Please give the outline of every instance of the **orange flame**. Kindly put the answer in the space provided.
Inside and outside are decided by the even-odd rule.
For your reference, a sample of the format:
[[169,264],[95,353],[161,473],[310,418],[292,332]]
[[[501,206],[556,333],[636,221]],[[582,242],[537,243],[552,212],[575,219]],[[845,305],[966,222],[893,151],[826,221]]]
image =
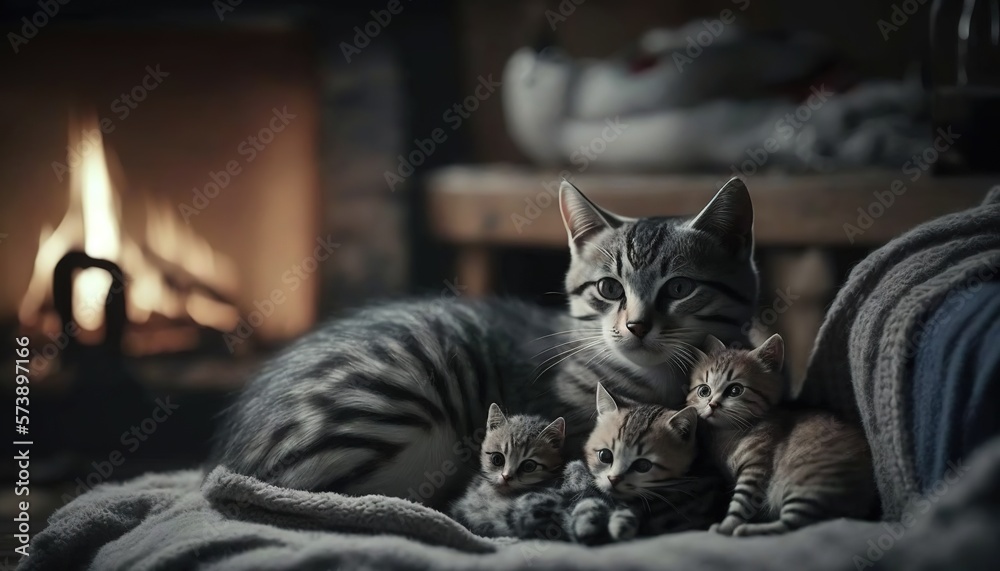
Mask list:
[[[70,141],[74,148],[81,149],[82,133],[93,133],[90,144],[77,165],[70,164],[69,207],[56,229],[47,226],[42,229],[31,280],[19,308],[19,319],[23,325],[38,327],[51,297],[53,269],[67,251],[81,248],[90,257],[116,262],[126,275],[127,315],[131,323],[144,323],[155,313],[173,319],[189,318],[197,324],[221,330],[232,330],[239,318],[238,310],[223,299],[232,299],[238,275],[232,261],[216,252],[188,227],[180,223],[169,205],[146,202],[146,235],[142,245],[123,231],[121,223],[121,201],[113,186],[97,121],[92,118],[77,133],[71,130]],[[112,282],[107,272],[93,268],[78,272],[73,281],[73,318],[84,331],[97,331],[102,327],[104,301]]]

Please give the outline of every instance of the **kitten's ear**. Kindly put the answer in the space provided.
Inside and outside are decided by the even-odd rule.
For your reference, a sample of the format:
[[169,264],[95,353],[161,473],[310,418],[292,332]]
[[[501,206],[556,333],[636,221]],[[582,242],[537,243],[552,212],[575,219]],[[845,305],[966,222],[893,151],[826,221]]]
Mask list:
[[550,444],[555,448],[561,448],[565,439],[565,418],[559,417],[543,429],[539,434],[538,439]]
[[667,422],[668,427],[672,429],[684,441],[688,441],[694,436],[697,425],[698,418],[697,409],[693,406],[689,406],[673,415]]
[[714,355],[726,350],[726,345],[721,340],[710,334],[708,334],[705,339],[704,346],[708,355]]
[[611,229],[619,227],[626,219],[613,214],[597,206],[584,196],[580,190],[564,179],[560,184],[559,199],[560,210],[568,235],[571,251],[575,252],[596,234],[605,229]]
[[689,223],[689,227],[714,235],[737,256],[744,258],[751,257],[753,250],[753,208],[749,193],[743,181],[735,177],[727,182],[703,210]]
[[492,403],[489,408],[487,423],[487,429],[492,430],[497,428],[507,422],[507,420],[500,408],[496,403]]
[[609,392],[605,389],[601,383],[598,383],[596,392],[597,400],[596,399],[598,417],[618,410],[618,406]]
[[771,372],[779,372],[783,369],[784,353],[784,345],[783,340],[780,335],[776,333],[770,337],[758,347],[750,353],[763,363]]

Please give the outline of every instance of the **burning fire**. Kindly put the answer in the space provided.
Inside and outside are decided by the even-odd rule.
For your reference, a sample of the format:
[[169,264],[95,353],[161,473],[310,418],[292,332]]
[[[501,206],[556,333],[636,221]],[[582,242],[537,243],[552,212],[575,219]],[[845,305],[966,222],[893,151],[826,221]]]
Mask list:
[[[42,229],[31,280],[19,308],[19,320],[25,327],[49,330],[53,327],[51,311],[53,270],[60,259],[71,250],[82,249],[89,257],[115,262],[125,274],[127,318],[131,324],[144,324],[157,314],[172,320],[189,321],[225,332],[234,328],[239,318],[238,310],[226,300],[233,299],[237,273],[232,261],[216,252],[205,241],[177,219],[169,205],[146,200],[146,233],[142,243],[128,235],[121,226],[121,201],[113,186],[96,119],[90,119],[79,133],[71,131],[70,137],[73,148],[79,148],[84,132],[97,134],[78,163],[70,166],[69,207],[56,229],[47,226]],[[103,327],[105,299],[112,284],[112,277],[101,269],[92,268],[78,272],[73,281],[73,318],[83,332],[98,332]]]

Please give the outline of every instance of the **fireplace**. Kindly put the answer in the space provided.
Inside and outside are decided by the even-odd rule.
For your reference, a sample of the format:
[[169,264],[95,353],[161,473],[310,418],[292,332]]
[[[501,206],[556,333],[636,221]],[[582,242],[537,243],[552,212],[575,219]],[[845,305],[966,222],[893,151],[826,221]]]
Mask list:
[[[4,122],[21,140],[8,136],[0,154],[0,183],[7,194],[0,224],[5,234],[6,279],[0,289],[0,316],[16,316],[19,332],[31,336],[36,353],[32,374],[45,375],[57,369],[68,341],[83,348],[105,344],[108,324],[103,320],[113,279],[124,285],[125,317],[120,350],[125,358],[178,354],[249,354],[300,335],[315,322],[319,278],[294,269],[305,261],[313,271],[318,242],[327,245],[321,256],[339,244],[320,232],[317,139],[318,94],[312,47],[289,32],[268,31],[203,34],[158,30],[103,30],[99,37],[85,30],[53,30],[22,48],[25,60],[2,97]],[[58,314],[52,279],[58,262],[73,251],[96,261],[113,263],[123,274],[115,277],[99,267],[75,268],[71,279],[72,319],[69,323]],[[260,311],[280,302],[280,310]]]
[[[432,272],[433,264],[409,265],[407,228],[411,194],[388,190],[382,172],[396,164],[408,118],[403,110],[405,84],[398,55],[417,52],[398,50],[387,33],[348,63],[339,44],[370,17],[366,6],[334,6],[327,3],[244,3],[220,15],[206,2],[112,2],[67,5],[4,62],[4,87],[0,92],[0,270],[0,329],[8,341],[28,337],[32,455],[31,521],[44,521],[48,513],[99,483],[199,465],[206,457],[218,415],[264,360],[333,312],[407,290],[411,266]],[[0,7],[0,20],[17,25],[34,2]],[[405,36],[413,26],[401,17],[390,32]],[[415,4],[406,14],[416,20],[425,9]],[[424,168],[449,156],[445,148]],[[13,506],[0,502],[5,518]]]

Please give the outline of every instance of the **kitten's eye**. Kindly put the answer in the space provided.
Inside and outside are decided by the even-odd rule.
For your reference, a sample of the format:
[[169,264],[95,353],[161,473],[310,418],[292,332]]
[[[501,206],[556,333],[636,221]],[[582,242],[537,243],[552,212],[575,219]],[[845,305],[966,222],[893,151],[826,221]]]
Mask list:
[[527,460],[522,463],[520,468],[522,472],[527,473],[533,472],[537,469],[538,465],[535,461],[531,460]]
[[702,398],[708,398],[711,394],[711,388],[706,384],[698,386],[696,395]]
[[599,461],[605,464],[611,464],[613,461],[613,454],[611,450],[607,449],[602,449],[598,451],[597,456]]
[[738,397],[744,393],[744,389],[743,385],[737,383],[730,386],[727,392],[729,396],[734,397]]
[[616,280],[606,276],[597,282],[597,289],[599,294],[606,299],[611,300],[618,300],[624,297],[624,290],[621,284]]
[[668,297],[674,299],[681,299],[686,297],[692,293],[695,287],[695,283],[692,279],[684,277],[677,277],[666,282],[663,289]]
[[495,466],[500,467],[504,465],[505,461],[503,454],[498,452],[496,452],[491,454],[490,459],[491,464]]
[[631,469],[636,472],[641,473],[645,473],[651,470],[652,464],[649,460],[645,459],[639,459],[632,463]]

